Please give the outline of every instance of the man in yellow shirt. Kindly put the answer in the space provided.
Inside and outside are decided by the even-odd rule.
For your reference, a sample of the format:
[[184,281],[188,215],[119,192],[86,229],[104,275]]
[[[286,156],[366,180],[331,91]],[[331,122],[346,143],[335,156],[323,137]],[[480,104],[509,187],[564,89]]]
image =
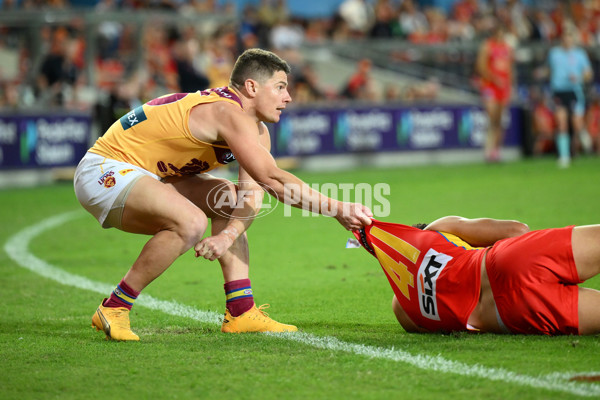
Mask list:
[[[114,227],[124,231],[152,236],[128,272],[109,297],[103,301],[92,318],[92,325],[114,340],[140,340],[130,329],[129,311],[140,292],[171,265],[182,254],[194,247],[197,256],[219,261],[224,275],[227,308],[222,327],[222,332],[295,331],[295,326],[282,324],[271,319],[254,303],[249,277],[248,243],[245,233],[262,205],[263,190],[287,204],[334,217],[348,230],[359,229],[371,223],[372,212],[362,204],[342,202],[327,197],[312,189],[294,175],[278,168],[270,152],[270,138],[265,122],[276,123],[291,99],[287,87],[288,64],[273,53],[259,49],[249,49],[239,57],[233,69],[229,86],[192,93],[171,94],[153,100],[131,111],[115,122],[82,159],[76,171],[74,183],[78,200],[105,228]],[[206,172],[235,160],[239,162],[239,184],[209,176]],[[221,204],[219,193],[236,198],[237,204],[226,207]],[[211,217],[211,236],[202,239],[208,224]]]

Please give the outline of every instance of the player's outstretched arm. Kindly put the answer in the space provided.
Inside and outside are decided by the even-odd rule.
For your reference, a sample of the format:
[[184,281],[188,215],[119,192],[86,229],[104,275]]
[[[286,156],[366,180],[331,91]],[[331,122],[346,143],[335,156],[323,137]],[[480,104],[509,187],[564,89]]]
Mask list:
[[488,218],[484,218],[470,219],[457,216],[446,216],[430,223],[425,229],[445,232],[453,234],[459,237],[474,246],[489,246],[502,239],[519,236],[530,231],[527,224],[514,220],[503,220]]
[[342,202],[328,197],[311,188],[296,176],[279,168],[271,154],[261,143],[260,136],[266,134],[267,130],[263,123],[258,124],[253,120],[241,112],[237,113],[232,109],[230,118],[223,118],[220,134],[226,141],[240,164],[254,180],[264,185],[264,189],[281,201],[294,207],[308,210],[336,218],[347,230],[355,230],[371,224],[372,212],[366,206],[359,204]]

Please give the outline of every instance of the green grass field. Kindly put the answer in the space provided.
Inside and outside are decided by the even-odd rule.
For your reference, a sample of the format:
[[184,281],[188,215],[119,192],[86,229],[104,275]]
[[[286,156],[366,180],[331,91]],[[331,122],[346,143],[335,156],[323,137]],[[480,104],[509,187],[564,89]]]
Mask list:
[[[71,399],[94,398],[172,399],[556,399],[600,397],[600,383],[574,382],[568,379],[577,374],[600,375],[600,342],[598,337],[535,337],[482,334],[430,335],[406,334],[396,321],[391,310],[392,291],[377,261],[363,249],[345,249],[345,241],[352,236],[331,218],[303,215],[296,209],[286,218],[283,206],[255,222],[248,233],[251,245],[251,277],[257,304],[271,303],[270,315],[281,322],[297,324],[302,333],[276,336],[263,334],[221,335],[218,320],[224,309],[223,281],[218,263],[195,259],[191,251],[180,258],[165,274],[146,289],[132,310],[132,327],[142,337],[139,343],[106,342],[103,335],[90,328],[91,315],[103,297],[119,282],[148,238],[103,229],[79,206],[69,182],[50,186],[0,191],[0,289],[0,352],[3,368],[0,378],[0,399]],[[568,225],[599,223],[600,159],[582,157],[568,170],[558,170],[553,159],[529,160],[499,165],[462,165],[349,171],[341,173],[297,173],[308,183],[390,183],[391,214],[381,220],[409,223],[427,222],[444,215],[519,219],[536,229]],[[600,277],[584,284],[600,289]]]

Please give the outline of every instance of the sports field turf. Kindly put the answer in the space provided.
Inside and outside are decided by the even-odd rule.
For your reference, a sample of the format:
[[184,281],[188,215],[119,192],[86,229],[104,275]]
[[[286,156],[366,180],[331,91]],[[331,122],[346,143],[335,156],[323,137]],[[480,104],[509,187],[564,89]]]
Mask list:
[[[288,218],[281,204],[270,214],[255,221],[249,232],[251,247],[251,277],[257,304],[271,303],[270,315],[281,322],[296,324],[302,332],[277,336],[261,334],[229,335],[220,333],[219,320],[225,306],[220,268],[216,262],[200,261],[188,252],[145,291],[132,310],[132,326],[142,339],[139,343],[108,342],[90,326],[91,316],[99,303],[120,280],[148,238],[102,229],[77,203],[70,182],[29,189],[0,190],[0,353],[3,369],[0,378],[0,399],[81,399],[85,398],[182,399],[562,399],[600,396],[600,383],[570,381],[574,375],[600,375],[600,337],[535,337],[482,334],[428,335],[406,334],[396,321],[390,308],[392,292],[377,261],[362,249],[345,249],[345,241],[352,236],[331,218],[306,216],[294,209]],[[381,220],[410,223],[427,222],[444,215],[519,219],[535,229],[568,225],[599,223],[600,158],[581,158],[568,170],[558,170],[553,159],[529,160],[499,165],[467,165],[361,170],[333,173],[297,173],[308,183],[390,183],[391,214]],[[600,289],[600,277],[587,281],[586,286]]]

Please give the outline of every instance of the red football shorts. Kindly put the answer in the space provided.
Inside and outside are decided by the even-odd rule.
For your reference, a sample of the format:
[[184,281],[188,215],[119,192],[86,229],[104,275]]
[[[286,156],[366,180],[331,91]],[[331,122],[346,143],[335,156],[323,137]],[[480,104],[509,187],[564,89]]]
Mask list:
[[486,99],[493,99],[496,103],[507,104],[510,100],[511,95],[511,91],[510,84],[506,87],[499,87],[493,84],[485,82],[482,82],[481,87],[481,92],[482,96]]
[[578,334],[578,283],[582,282],[579,278],[574,261],[571,242],[573,226],[562,228],[533,231],[521,236],[498,241],[488,252],[486,258],[486,267],[495,301],[501,320],[511,333],[556,335],[563,334]]

